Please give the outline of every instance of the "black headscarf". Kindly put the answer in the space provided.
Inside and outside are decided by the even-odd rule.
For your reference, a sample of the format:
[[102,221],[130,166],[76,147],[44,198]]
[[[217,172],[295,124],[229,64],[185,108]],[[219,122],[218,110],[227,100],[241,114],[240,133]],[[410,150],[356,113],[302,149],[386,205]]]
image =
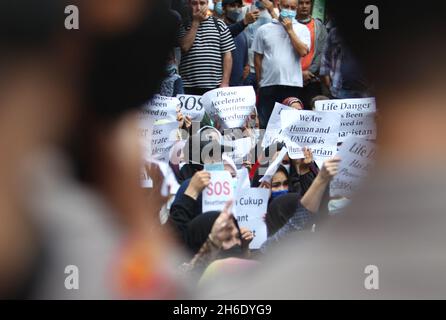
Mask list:
[[280,196],[275,199],[269,204],[265,221],[267,226],[267,231],[268,237],[274,235],[278,230],[284,226],[297,210],[297,209],[300,204],[300,195],[296,193],[288,193]]
[[[187,231],[186,239],[187,245],[191,252],[196,255],[202,246],[206,241],[210,233],[215,222],[221,213],[222,212],[216,211],[212,211],[201,214],[195,218],[189,223]],[[238,245],[228,250],[225,250],[222,254],[227,257],[232,256],[240,256],[241,252],[241,249]],[[233,217],[235,225],[239,232],[240,237],[240,230],[236,219]],[[222,256],[220,253],[220,259]]]

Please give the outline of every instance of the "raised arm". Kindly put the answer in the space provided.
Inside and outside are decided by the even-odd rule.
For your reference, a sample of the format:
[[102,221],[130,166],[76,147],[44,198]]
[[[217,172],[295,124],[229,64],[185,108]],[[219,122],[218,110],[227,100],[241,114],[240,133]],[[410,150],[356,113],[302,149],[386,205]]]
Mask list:
[[322,168],[318,174],[310,187],[301,200],[302,205],[309,211],[313,213],[318,212],[324,193],[329,183],[333,177],[337,174],[339,166],[340,160],[337,156],[333,158],[328,160],[323,164]]

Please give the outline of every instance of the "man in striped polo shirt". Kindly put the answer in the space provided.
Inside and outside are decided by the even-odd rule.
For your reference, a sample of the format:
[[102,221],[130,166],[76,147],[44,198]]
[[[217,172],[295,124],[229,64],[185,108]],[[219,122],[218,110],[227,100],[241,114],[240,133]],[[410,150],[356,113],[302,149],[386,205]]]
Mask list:
[[192,10],[192,22],[190,26],[181,28],[180,35],[180,40],[182,52],[182,57],[179,70],[184,84],[184,89],[187,94],[203,95],[207,91],[220,87],[228,87],[232,68],[232,56],[231,51],[235,49],[234,41],[226,25],[223,21],[208,15],[208,0],[188,0]]

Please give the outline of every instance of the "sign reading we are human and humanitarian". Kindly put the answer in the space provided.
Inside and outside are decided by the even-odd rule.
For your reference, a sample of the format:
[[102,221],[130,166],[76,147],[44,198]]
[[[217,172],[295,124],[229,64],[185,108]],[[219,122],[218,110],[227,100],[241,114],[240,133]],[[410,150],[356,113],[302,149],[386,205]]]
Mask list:
[[235,213],[239,226],[246,228],[252,232],[254,237],[249,246],[250,249],[259,249],[266,240],[267,238],[267,227],[264,220],[264,217],[267,212],[268,201],[270,194],[270,190],[263,188],[246,188],[238,191],[235,203]]
[[290,111],[295,109],[285,105],[279,103],[275,103],[275,105],[268,122],[262,142],[262,148],[264,149],[276,142],[281,142],[282,139],[281,134],[282,128],[280,115],[283,110],[288,110]]
[[340,147],[338,154],[341,160],[337,175],[333,179],[330,184],[330,196],[335,197],[345,197],[349,198],[367,174],[373,166],[376,152],[376,145],[372,142],[366,140],[362,138],[354,137],[349,137]]
[[211,176],[209,185],[203,190],[202,205],[202,212],[205,213],[211,211],[222,211],[224,208],[226,203],[233,198],[233,180],[230,173],[227,171],[211,171],[209,176]]
[[329,100],[316,101],[315,106],[316,111],[320,111],[335,112],[341,114],[341,121],[338,142],[343,142],[348,136],[355,136],[370,139],[376,139],[377,131],[375,120],[376,105],[375,98],[361,98],[359,99]]
[[299,110],[284,110],[281,112],[282,134],[288,150],[289,158],[296,159],[304,158],[303,147],[311,148],[314,158],[327,159],[333,157],[337,151],[337,143],[341,118],[340,114],[335,113]]
[[145,104],[142,109],[142,114],[151,119],[155,121],[162,120],[177,121],[177,110],[179,110],[181,104],[178,98],[171,97],[167,97],[159,95],[155,95],[152,100]]
[[184,95],[177,95],[177,97],[180,102],[180,109],[181,113],[185,116],[189,116],[190,117],[192,121],[200,121],[204,118],[205,110],[202,103],[202,98],[201,96],[191,95],[186,95],[182,94]]
[[216,118],[218,122],[222,125],[222,129],[243,127],[247,119],[255,108],[256,98],[255,92],[252,86],[244,86],[240,87],[230,87],[215,89],[204,94],[202,98],[202,102],[206,110],[211,117]]

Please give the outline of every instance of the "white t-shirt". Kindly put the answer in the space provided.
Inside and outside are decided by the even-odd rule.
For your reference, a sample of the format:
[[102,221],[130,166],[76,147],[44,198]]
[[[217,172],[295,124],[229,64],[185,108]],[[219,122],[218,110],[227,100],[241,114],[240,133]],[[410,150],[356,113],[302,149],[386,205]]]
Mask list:
[[[272,22],[262,26],[258,29],[252,45],[252,50],[257,53],[263,55],[262,70],[260,85],[262,87],[277,85],[300,87],[304,86],[303,85],[302,69],[301,67],[300,56],[295,52],[290,39],[282,24],[277,20],[273,18]],[[306,26],[294,20],[293,23],[293,28],[298,38],[310,49],[311,45],[311,37],[310,32]]]

